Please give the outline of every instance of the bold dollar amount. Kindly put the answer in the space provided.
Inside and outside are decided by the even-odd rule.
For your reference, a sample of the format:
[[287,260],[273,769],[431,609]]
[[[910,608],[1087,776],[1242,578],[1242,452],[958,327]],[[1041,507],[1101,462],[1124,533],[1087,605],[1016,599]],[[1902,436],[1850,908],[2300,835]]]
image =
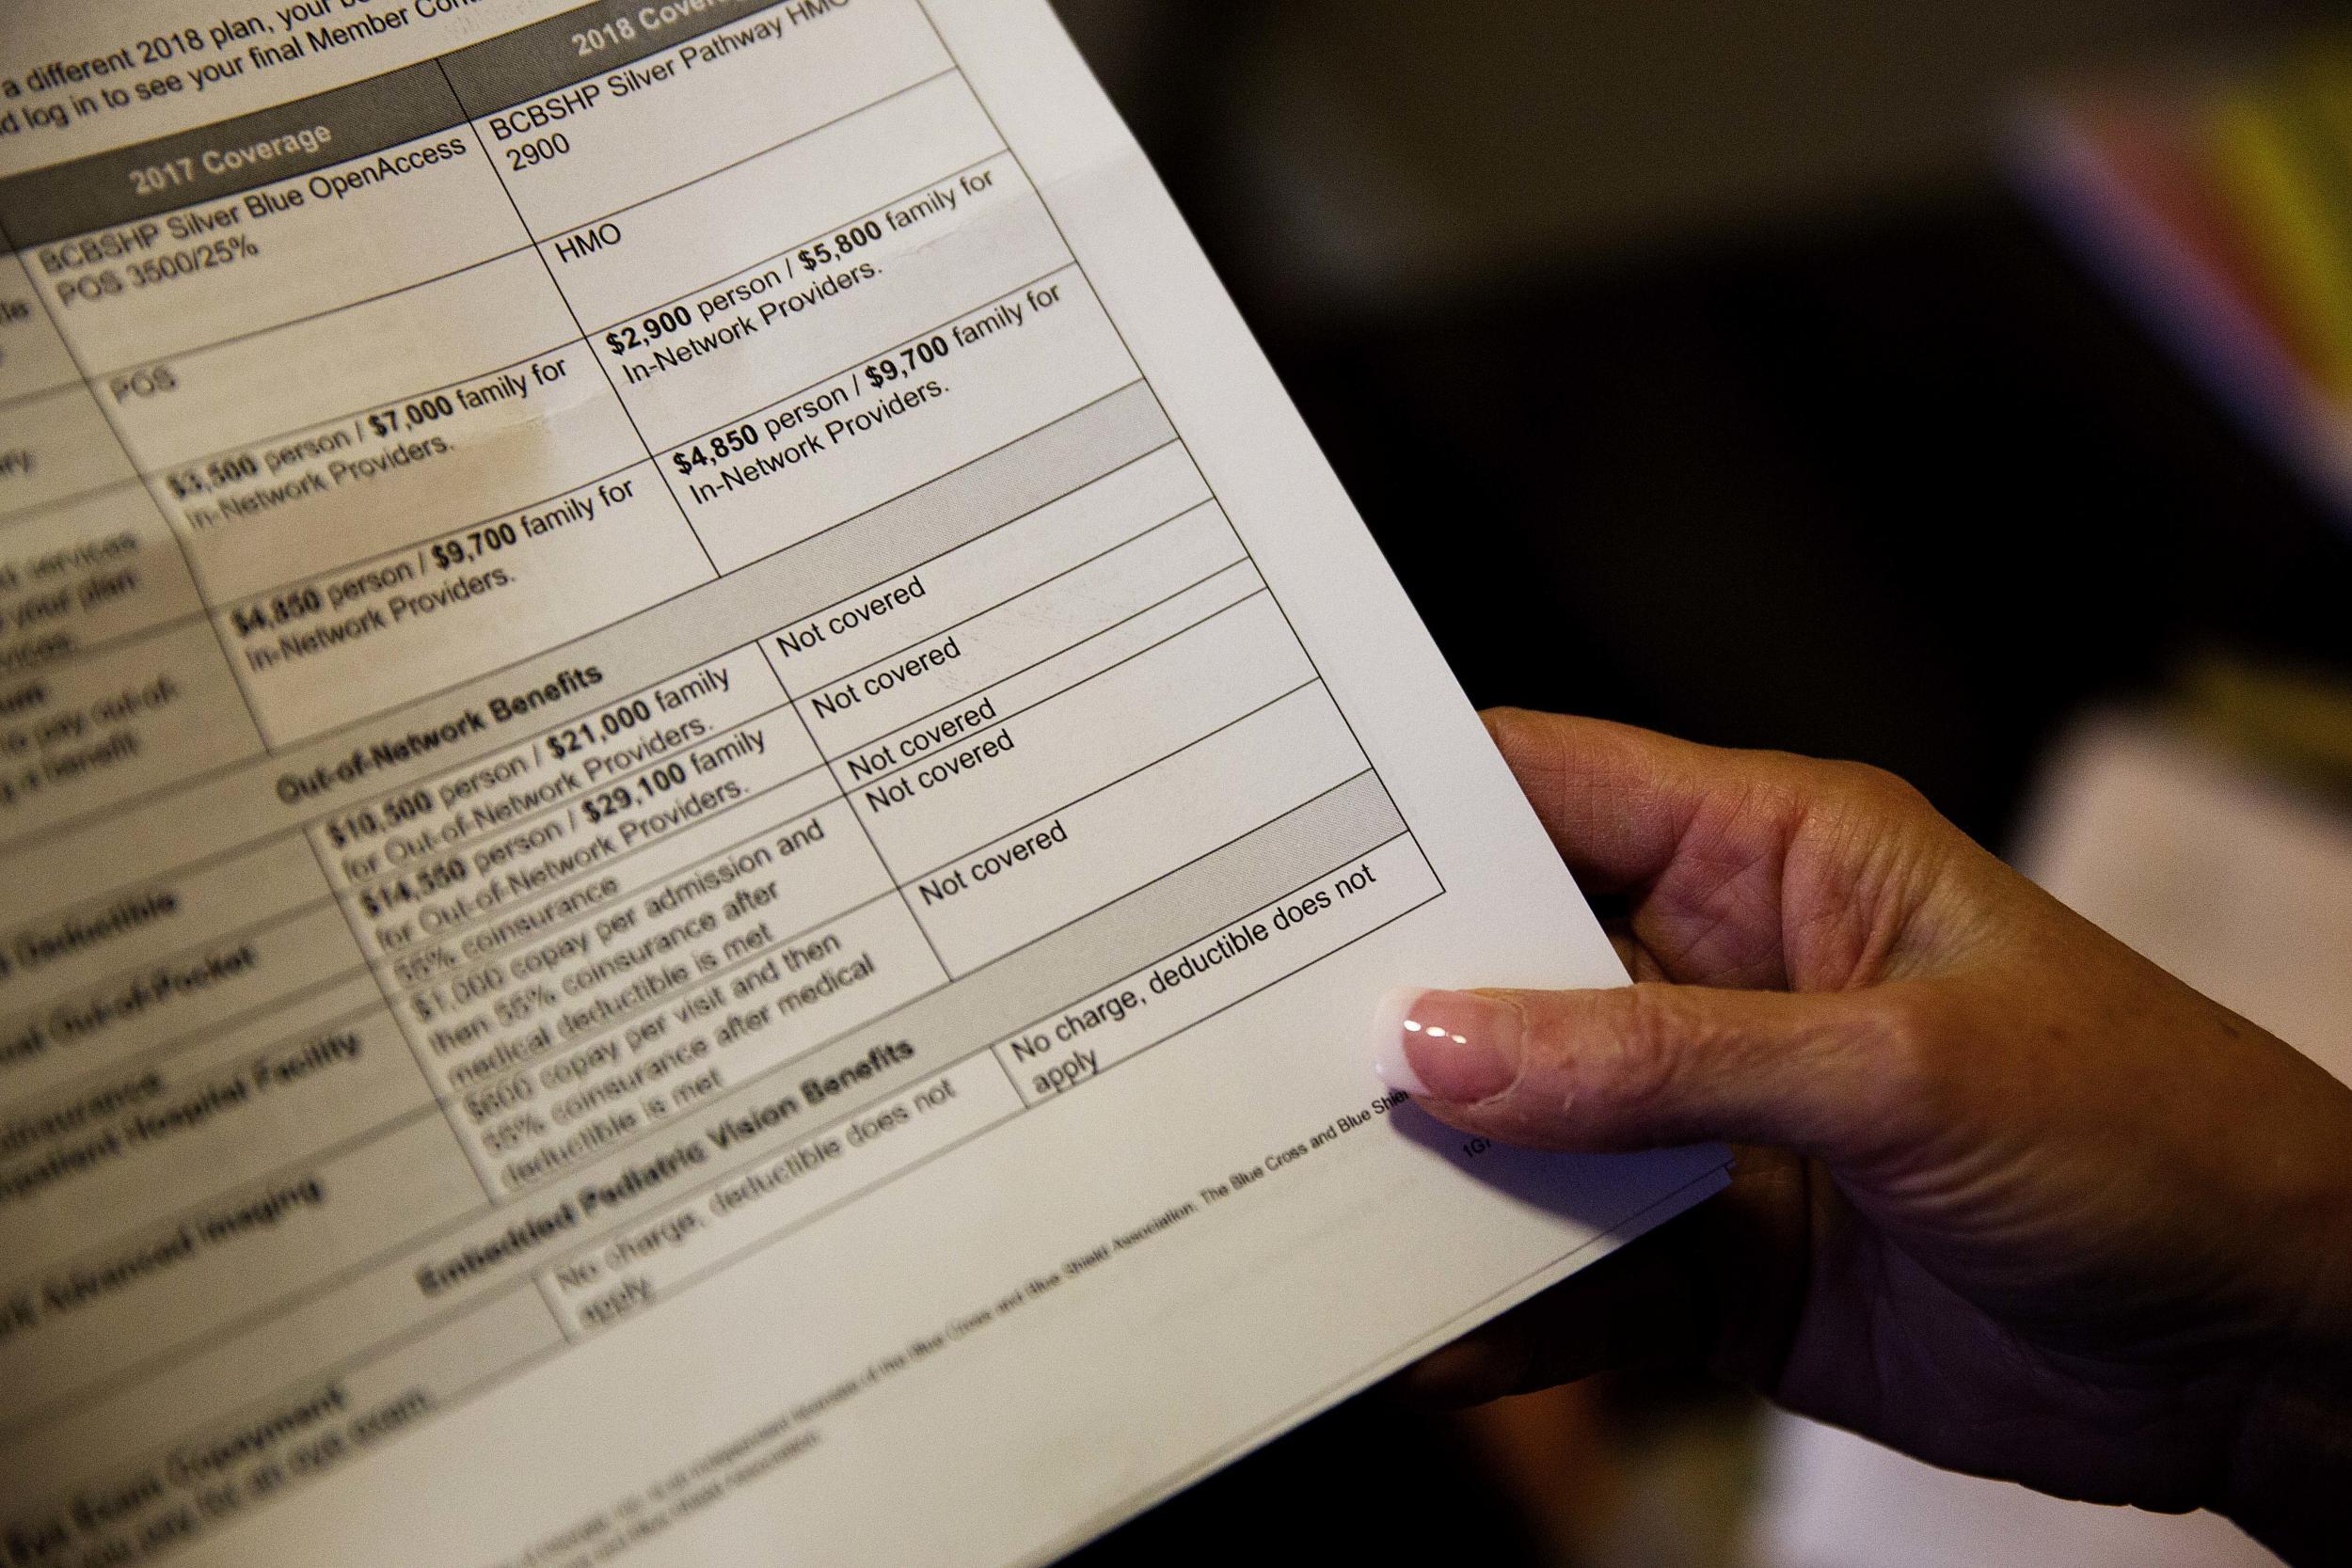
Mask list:
[[231,610],[230,621],[240,637],[249,637],[298,621],[325,609],[324,594],[317,588],[307,588],[281,594]]
[[684,762],[675,762],[652,768],[632,784],[618,785],[600,793],[583,802],[582,813],[588,824],[594,825],[633,810],[684,785],[690,776]]
[[238,454],[206,463],[201,468],[182,469],[167,476],[167,484],[175,499],[185,499],[207,492],[215,486],[257,476],[260,472],[260,461],[250,454]]
[[443,393],[425,396],[406,404],[375,411],[367,416],[369,425],[374,436],[385,436],[403,429],[429,423],[453,416],[457,410],[457,404],[450,395]]
[[817,240],[798,251],[797,258],[803,270],[814,271],[830,264],[881,240],[884,231],[879,219],[867,219],[850,226],[827,239]]
[[467,880],[470,870],[463,859],[453,859],[412,873],[396,880],[362,892],[357,901],[370,918],[377,918]]
[[602,740],[616,737],[652,720],[653,708],[646,700],[640,698],[624,703],[601,715],[595,721],[571,726],[548,737],[546,743],[551,759],[558,760],[580,753]]
[[611,353],[617,356],[649,345],[691,325],[693,315],[687,306],[675,306],[653,313],[633,324],[624,324],[608,332],[605,339]]
[[385,800],[378,807],[365,808],[330,820],[326,826],[326,836],[333,847],[340,849],[377,837],[393,828],[429,813],[434,805],[433,796],[427,790],[417,790]]
[[756,423],[746,423],[734,428],[721,431],[671,454],[673,464],[681,474],[690,475],[709,465],[753,449],[760,443],[760,432]]
[[468,563],[517,544],[521,536],[516,524],[510,521],[491,524],[432,545],[430,548],[431,559],[437,567],[447,570]]
[[865,366],[863,373],[870,388],[882,389],[910,376],[917,370],[942,362],[952,354],[952,346],[945,335],[935,335],[909,345]]

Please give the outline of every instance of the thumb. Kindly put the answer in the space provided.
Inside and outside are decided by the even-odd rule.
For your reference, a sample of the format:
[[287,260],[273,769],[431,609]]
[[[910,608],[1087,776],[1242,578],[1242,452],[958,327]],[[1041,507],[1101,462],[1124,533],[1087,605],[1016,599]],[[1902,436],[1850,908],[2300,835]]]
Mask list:
[[1895,1096],[1910,1059],[1885,990],[1800,994],[1648,984],[1610,990],[1556,991],[1391,991],[1375,1024],[1376,1063],[1383,1079],[1460,1128],[1514,1144],[1582,1151],[1616,1151],[1714,1140],[1772,1145],[1833,1162],[1853,1159],[1893,1132]]

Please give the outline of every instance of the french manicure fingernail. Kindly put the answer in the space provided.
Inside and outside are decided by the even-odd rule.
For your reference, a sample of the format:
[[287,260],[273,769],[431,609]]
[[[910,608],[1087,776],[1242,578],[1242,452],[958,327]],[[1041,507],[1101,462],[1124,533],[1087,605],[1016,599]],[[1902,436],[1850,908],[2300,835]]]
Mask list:
[[1389,1086],[1411,1095],[1462,1103],[1476,1103],[1504,1092],[1518,1080],[1523,1019],[1515,1005],[1474,993],[1406,989],[1390,991],[1382,999],[1374,1022],[1375,1071]]

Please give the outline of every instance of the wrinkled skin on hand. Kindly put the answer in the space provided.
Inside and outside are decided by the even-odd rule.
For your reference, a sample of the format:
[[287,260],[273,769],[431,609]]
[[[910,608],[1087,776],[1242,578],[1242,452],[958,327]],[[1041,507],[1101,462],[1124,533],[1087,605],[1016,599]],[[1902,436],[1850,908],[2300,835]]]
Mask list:
[[1731,1192],[1407,1373],[1418,1393],[1462,1401],[1538,1386],[1634,1360],[1702,1358],[1782,1403],[1937,1464],[2080,1498],[2168,1511],[2217,1508],[2298,1562],[2352,1561],[2352,1091],[2281,1042],[2176,981],[2005,868],[1893,778],[1861,767],[1703,748],[1602,722],[1503,711],[1488,727],[1585,892],[1623,911],[1610,925],[1638,984],[1616,992],[1477,992],[1517,1048],[1507,1089],[1451,1101],[1439,1048],[1406,1037],[1428,1110],[1467,1132],[1546,1148],[1619,1151],[1721,1137],[1740,1146]]

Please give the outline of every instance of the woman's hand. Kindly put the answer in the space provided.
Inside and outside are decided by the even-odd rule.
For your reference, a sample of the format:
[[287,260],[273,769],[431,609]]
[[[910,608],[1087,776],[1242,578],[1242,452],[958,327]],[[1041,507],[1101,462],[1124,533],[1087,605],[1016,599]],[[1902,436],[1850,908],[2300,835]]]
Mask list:
[[1625,911],[1613,932],[1638,983],[1629,990],[1394,994],[1375,1039],[1385,1074],[1452,1125],[1500,1140],[1567,1150],[1625,1150],[1722,1137],[1743,1146],[1730,1193],[1408,1373],[1424,1393],[1483,1399],[1661,1355],[1703,1357],[1783,1403],[1938,1464],[2074,1497],[2173,1512],[2215,1507],[2296,1560],[2352,1562],[2352,1093],[2295,1051],[2138,958],[1986,854],[1898,780],[1861,767],[1708,749],[1597,721],[1503,711],[1488,727],[1586,893]]

